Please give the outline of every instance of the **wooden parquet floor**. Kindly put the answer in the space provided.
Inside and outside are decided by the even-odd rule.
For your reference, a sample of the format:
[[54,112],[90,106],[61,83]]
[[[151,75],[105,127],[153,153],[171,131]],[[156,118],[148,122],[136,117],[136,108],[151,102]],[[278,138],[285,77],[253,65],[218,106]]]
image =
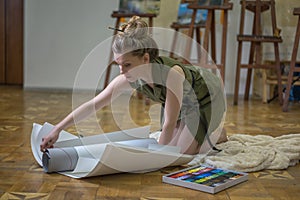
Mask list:
[[[58,174],[45,174],[33,158],[30,147],[30,136],[33,122],[42,124],[47,121],[55,124],[72,110],[72,96],[70,92],[36,91],[26,91],[18,87],[8,86],[0,86],[0,199],[47,199],[51,200],[70,199],[107,199],[112,200],[116,199],[165,200],[198,199],[221,200],[245,200],[300,199],[300,164],[285,170],[265,170],[249,174],[249,180],[245,182],[214,195],[162,183],[162,176],[165,172],[169,172],[180,169],[177,167],[170,168],[143,174],[128,173],[95,177],[77,180]],[[240,101],[238,106],[232,106],[232,97],[228,97],[228,109],[225,126],[229,135],[240,133],[257,135],[264,134],[276,136],[293,133],[300,133],[300,103],[291,104],[287,113],[283,113],[276,100],[268,104],[263,104],[260,100]],[[157,104],[146,106],[142,100],[133,98],[130,102],[131,114],[134,123],[141,125],[151,123],[154,130],[158,127],[159,121],[155,115],[159,116],[159,109]],[[112,120],[110,107],[106,107],[98,113],[101,126],[104,132],[119,130],[116,121],[121,121],[123,127],[133,125],[122,119],[122,110],[125,106],[121,102],[116,102],[118,119]],[[91,128],[87,122],[82,128],[88,132]],[[75,128],[69,128],[69,132],[76,133]]]

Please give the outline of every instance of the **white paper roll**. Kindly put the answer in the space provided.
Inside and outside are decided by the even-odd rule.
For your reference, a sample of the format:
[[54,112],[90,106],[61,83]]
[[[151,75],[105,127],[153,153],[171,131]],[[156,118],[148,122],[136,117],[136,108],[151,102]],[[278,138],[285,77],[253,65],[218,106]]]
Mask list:
[[78,155],[77,152],[74,147],[67,147],[65,148],[55,148],[47,149],[43,154],[42,160],[43,166],[44,171],[48,173],[55,172],[69,171],[73,171],[75,168],[77,164],[78,159]]

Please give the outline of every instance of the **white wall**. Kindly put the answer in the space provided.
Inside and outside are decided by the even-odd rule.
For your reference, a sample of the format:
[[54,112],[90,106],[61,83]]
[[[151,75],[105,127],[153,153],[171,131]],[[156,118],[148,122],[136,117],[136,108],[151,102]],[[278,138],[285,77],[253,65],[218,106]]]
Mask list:
[[[87,82],[81,87],[86,88],[98,81],[100,73],[102,74],[108,62],[109,43],[106,40],[112,36],[112,31],[106,28],[109,26],[114,26],[115,20],[110,17],[112,11],[118,9],[118,0],[25,0],[25,7],[25,75],[24,88],[45,88],[72,89],[79,69],[86,56],[100,43],[106,43],[101,46],[103,53],[99,58],[97,65],[93,66],[93,70],[85,71],[81,77]],[[226,72],[225,84],[227,93],[232,94],[234,86],[237,48],[236,35],[238,30],[240,5],[238,0],[233,0],[234,8],[229,14]],[[162,0],[161,9],[161,13],[154,21],[154,26],[169,28],[170,24],[176,19],[179,0]],[[241,79],[241,92],[243,87],[244,75]],[[220,40],[220,33],[216,36]],[[217,31],[221,28],[217,27]],[[97,80],[91,81],[95,78]]]
[[[109,26],[114,26],[115,21],[110,17],[112,10],[118,9],[118,0],[29,0],[25,0],[25,75],[24,88],[72,88],[76,74],[81,64],[90,51],[98,44],[112,35],[112,31],[107,28]],[[108,58],[99,63],[99,68],[104,69],[108,61]],[[110,49],[103,49],[104,53]],[[101,66],[102,62],[106,64]]]

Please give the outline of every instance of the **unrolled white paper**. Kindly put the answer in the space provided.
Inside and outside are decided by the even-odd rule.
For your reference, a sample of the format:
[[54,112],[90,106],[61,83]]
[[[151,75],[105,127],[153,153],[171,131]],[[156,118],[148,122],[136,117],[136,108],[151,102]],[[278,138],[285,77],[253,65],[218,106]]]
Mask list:
[[149,138],[150,127],[148,126],[92,136],[80,138],[73,135],[67,132],[62,131],[58,140],[54,145],[54,149],[49,149],[44,155],[40,150],[40,144],[44,135],[45,137],[54,126],[46,122],[44,125],[33,124],[31,139],[31,146],[34,157],[40,166],[44,167],[44,172],[58,172],[64,175],[75,178],[79,178],[126,172],[137,172],[154,170],[169,166],[186,164],[192,160],[193,156],[174,152],[174,150],[178,151],[178,149],[163,147],[158,150],[152,147],[157,145],[157,141],[153,138]]

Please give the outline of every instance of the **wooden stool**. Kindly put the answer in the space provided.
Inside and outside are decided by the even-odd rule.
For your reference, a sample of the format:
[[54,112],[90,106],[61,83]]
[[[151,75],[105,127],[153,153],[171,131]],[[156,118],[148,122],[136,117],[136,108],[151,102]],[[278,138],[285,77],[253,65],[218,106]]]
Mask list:
[[[221,76],[224,82],[225,78],[225,71],[226,57],[227,35],[228,15],[228,11],[233,9],[233,4],[229,2],[227,1],[229,0],[224,0],[224,1],[223,5],[198,5],[197,3],[193,3],[188,6],[189,9],[193,9],[193,13],[188,35],[191,37],[193,36],[193,33],[196,26],[195,21],[198,8],[199,9],[203,9],[208,10],[207,18],[205,24],[205,31],[203,41],[203,47],[208,53],[209,51],[209,32],[211,35],[211,39],[210,37],[211,45],[211,54],[212,60],[216,63],[217,67],[221,70]],[[215,26],[215,14],[216,10],[218,10],[223,11],[224,15],[224,19],[222,29],[222,33],[221,62],[217,64],[216,57],[216,49]],[[191,53],[191,44],[188,44],[186,49],[186,53],[187,57],[189,57]],[[201,66],[204,64],[200,63],[198,64]]]
[[[239,86],[240,78],[240,69],[245,68],[248,70],[246,83],[245,94],[244,98],[246,101],[249,97],[249,93],[251,81],[252,71],[253,68],[270,69],[275,68],[277,73],[277,78],[279,101],[282,105],[282,90],[281,73],[280,66],[279,49],[279,45],[282,41],[282,39],[279,34],[280,34],[276,24],[275,5],[275,0],[241,0],[241,9],[240,26],[239,35],[237,36],[238,46],[238,51],[236,75],[234,97],[234,105],[237,105],[238,101]],[[275,65],[269,64],[262,64],[262,43],[274,43]],[[262,35],[261,24],[261,13],[270,9],[273,35]],[[254,17],[252,30],[252,34],[244,34],[244,29],[245,15],[246,11],[254,12]],[[247,64],[241,64],[243,42],[250,42],[249,63]]]
[[289,96],[292,84],[294,71],[295,72],[300,72],[300,68],[298,67],[296,67],[296,63],[298,50],[299,45],[300,33],[300,7],[298,8],[294,8],[293,14],[296,15],[298,15],[298,22],[295,35],[294,45],[292,53],[290,68],[289,74],[288,75],[288,79],[285,94],[285,96],[282,109],[283,109],[284,113],[288,111],[288,108]]
[[[112,18],[116,18],[115,28],[118,29],[120,25],[121,19],[124,18],[130,18],[134,16],[138,16],[142,18],[148,18],[149,23],[149,27],[152,27],[153,25],[153,18],[157,16],[156,14],[148,13],[136,14],[138,13],[125,13],[117,11],[114,11],[111,15]],[[111,52],[110,54],[109,63],[107,68],[105,77],[104,88],[106,88],[109,83],[110,78],[111,68],[113,64],[113,53]],[[114,30],[114,35],[116,35],[118,31],[116,30]]]

